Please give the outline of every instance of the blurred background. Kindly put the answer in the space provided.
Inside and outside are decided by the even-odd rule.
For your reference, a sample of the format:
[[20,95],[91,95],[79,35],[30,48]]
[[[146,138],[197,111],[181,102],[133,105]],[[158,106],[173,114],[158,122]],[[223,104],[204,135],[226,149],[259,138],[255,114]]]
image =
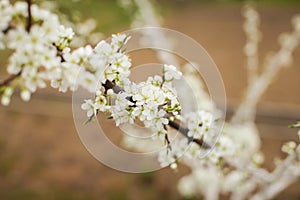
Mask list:
[[[16,94],[10,106],[0,108],[0,199],[97,199],[112,200],[165,199],[184,200],[178,193],[176,183],[182,175],[188,173],[188,169],[183,166],[179,166],[179,171],[175,173],[169,169],[164,169],[153,173],[139,174],[130,174],[122,173],[106,167],[92,157],[81,143],[74,126],[71,107],[71,93],[62,94],[53,89],[49,88],[36,92],[29,103],[24,103]],[[179,31],[195,39],[205,48],[217,65],[223,77],[228,100],[228,117],[234,111],[244,94],[246,85],[246,59],[243,53],[243,47],[246,39],[242,29],[243,19],[241,12],[243,1],[233,1],[161,0],[156,0],[155,4],[157,13],[162,16],[162,26],[168,28]],[[280,149],[282,142],[297,138],[294,130],[286,128],[291,124],[300,119],[300,47],[294,52],[294,61],[291,66],[282,70],[280,74],[268,90],[259,104],[256,121],[263,141],[262,149],[266,156],[266,167],[272,169],[273,165],[271,161],[277,156],[282,156]],[[121,7],[118,1],[112,0],[67,0],[57,2],[56,11],[60,11],[64,17],[74,22],[78,22],[90,18],[97,20],[96,31],[103,33],[103,37],[129,29],[132,18],[131,12]],[[261,0],[256,2],[258,10],[261,15],[261,27],[263,38],[259,48],[260,62],[270,50],[276,51],[279,47],[277,38],[280,33],[292,30],[291,17],[295,14],[300,12],[300,0]],[[277,199],[300,199],[300,194],[299,190],[300,184],[296,183],[281,194]],[[1,80],[6,76],[5,67],[6,59],[10,52],[6,51],[0,51]],[[114,126],[113,122],[108,122],[107,127]],[[46,1],[37,1],[38,4]]]

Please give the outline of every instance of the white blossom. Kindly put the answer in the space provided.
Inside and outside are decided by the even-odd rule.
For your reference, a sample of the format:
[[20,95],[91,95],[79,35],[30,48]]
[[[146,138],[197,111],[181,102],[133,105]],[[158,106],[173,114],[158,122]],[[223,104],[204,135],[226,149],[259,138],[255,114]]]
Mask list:
[[170,81],[174,80],[175,79],[180,79],[182,75],[182,73],[176,69],[176,67],[172,65],[169,65],[165,64],[164,67],[164,75],[165,81],[169,82]]
[[21,98],[25,101],[29,101],[31,97],[31,94],[29,90],[25,89],[24,88],[21,92]]
[[85,104],[84,102],[81,106],[82,109],[87,111],[87,117],[89,117],[89,118],[96,114],[97,106],[95,106],[95,104],[92,100],[88,99],[90,100],[85,100]]
[[188,136],[191,137],[200,138],[204,137],[205,134],[209,132],[213,124],[214,120],[214,119],[211,113],[204,111],[200,110],[202,111],[194,112],[192,112],[185,115],[183,119],[186,124],[188,129],[189,129]]
[[294,141],[292,141],[285,143],[282,147],[282,149],[281,147],[282,152],[289,154],[293,153],[296,149],[297,145]]
[[162,151],[160,151],[159,155],[158,160],[160,163],[161,167],[165,167],[171,165],[176,162],[176,159],[175,159],[173,154],[172,153],[168,148],[163,149]]

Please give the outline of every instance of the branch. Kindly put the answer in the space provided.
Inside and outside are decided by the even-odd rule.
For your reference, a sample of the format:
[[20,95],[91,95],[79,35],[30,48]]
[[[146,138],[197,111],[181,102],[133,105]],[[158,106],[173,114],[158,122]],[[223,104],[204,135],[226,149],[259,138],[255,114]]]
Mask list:
[[203,139],[199,139],[192,137],[188,136],[189,129],[184,127],[182,127],[180,126],[180,122],[170,121],[169,122],[169,126],[179,131],[183,136],[187,138],[189,142],[194,142],[205,149],[210,149],[211,147],[211,146],[203,141]]
[[[180,122],[171,121],[170,120],[168,125],[176,130],[178,130],[183,136],[187,138],[189,142],[194,142],[205,149],[210,149],[211,147],[211,146],[203,141],[203,139],[199,139],[192,137],[188,136],[189,129],[184,127],[181,127]],[[109,89],[111,89],[117,94],[123,91],[124,91],[124,89],[118,86],[113,82],[109,81],[107,81],[102,85],[105,89],[106,92]],[[90,117],[87,122],[89,122],[93,119],[94,115]],[[128,101],[132,101],[131,97],[128,97],[127,99]]]
[[8,85],[17,78],[21,75],[22,71],[21,70],[18,74],[14,74],[10,76],[6,79],[1,82],[0,83],[0,87],[7,86]]
[[270,180],[264,185],[263,186],[261,190],[258,190],[256,194],[251,198],[252,200],[269,199],[273,198],[283,190],[286,188],[298,179],[300,175],[300,168],[299,163],[297,165],[293,165],[294,161],[298,159],[298,163],[299,162],[298,155],[297,155],[300,150],[300,144],[295,151],[291,154],[272,172]]
[[259,63],[258,54],[258,44],[260,40],[261,36],[261,33],[259,29],[259,25],[260,17],[254,6],[248,5],[246,5],[243,12],[243,15],[245,19],[244,24],[244,30],[246,37],[246,44],[244,48],[244,52],[246,56],[247,60],[247,64],[246,65],[247,69],[248,81],[248,85],[252,84],[257,76],[257,72]]
[[[139,24],[141,19],[142,24],[137,27],[133,27],[136,28],[140,28],[141,26],[146,27],[152,26],[157,27],[161,27],[161,23],[159,17],[156,13],[155,11],[155,7],[153,3],[153,1],[143,0],[134,0],[134,3],[138,10],[135,17],[134,22],[133,20],[132,24],[138,22]],[[159,41],[160,45],[164,47],[166,49],[173,49],[171,40],[164,34],[160,32],[153,32],[151,35],[147,34],[147,32],[143,32],[144,37],[143,38],[146,42],[150,44],[154,41]],[[179,66],[177,59],[173,54],[167,53],[163,51],[157,51],[157,58],[163,62],[164,63],[169,63],[174,65],[175,66]]]
[[30,32],[30,29],[32,25],[32,14],[31,10],[32,0],[26,0],[27,2],[27,13],[28,11],[27,23],[26,28],[27,32]]
[[105,88],[105,91],[109,90],[110,89],[111,89],[117,94],[123,91],[124,91],[124,89],[116,85],[115,82],[112,82],[107,80],[104,84],[101,85]]
[[289,64],[286,60],[282,60],[282,57],[286,58],[291,56],[293,52],[296,48],[300,39],[297,35],[297,31],[296,29],[287,36],[291,37],[295,37],[296,42],[291,45],[282,44],[281,47],[275,55],[271,58],[266,58],[265,64],[265,68],[261,75],[257,76],[252,84],[248,85],[246,96],[242,102],[239,106],[231,119],[231,122],[236,123],[241,123],[249,121],[254,121],[255,116],[256,112],[256,106],[259,100],[265,92],[276,76],[280,71],[284,67]]
[[14,28],[12,25],[8,25],[7,28],[6,28],[3,30],[2,31],[3,34],[7,34],[10,30]]
[[288,173],[288,171],[285,171],[286,174],[279,179],[271,183],[265,188],[259,191],[250,198],[250,200],[257,200],[272,199],[281,192],[285,189],[290,185],[296,181],[299,175],[296,176],[292,174]]

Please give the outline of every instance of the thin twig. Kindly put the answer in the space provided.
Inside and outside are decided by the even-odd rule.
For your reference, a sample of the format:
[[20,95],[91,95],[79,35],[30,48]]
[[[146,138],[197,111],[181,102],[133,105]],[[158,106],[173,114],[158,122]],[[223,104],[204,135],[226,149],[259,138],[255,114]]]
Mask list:
[[14,28],[12,25],[8,25],[7,28],[6,28],[3,30],[2,31],[3,34],[7,34],[10,30]]
[[59,46],[54,43],[52,45],[56,48],[57,52],[57,54],[56,55],[61,58],[61,62],[65,62],[66,61],[64,57],[63,56],[63,52],[59,47]]
[[6,79],[1,82],[0,83],[0,87],[7,86],[8,85],[17,78],[21,75],[22,71],[21,70],[18,74],[14,74],[10,76]]

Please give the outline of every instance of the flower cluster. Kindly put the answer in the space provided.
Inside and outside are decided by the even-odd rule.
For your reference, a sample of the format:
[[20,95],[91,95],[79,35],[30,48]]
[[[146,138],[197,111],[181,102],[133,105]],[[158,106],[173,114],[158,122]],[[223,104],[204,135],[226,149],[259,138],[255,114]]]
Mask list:
[[[35,5],[29,5],[24,2],[16,2],[15,4],[11,4],[6,0],[2,0],[0,3],[1,22],[0,20],[0,47],[7,47],[13,51],[13,53],[9,59],[7,70],[11,77],[10,81],[0,85],[0,92],[2,95],[2,104],[7,105],[10,101],[10,97],[18,85],[21,89],[21,96],[23,100],[28,101],[30,98],[31,93],[35,92],[38,88],[42,88],[46,87],[46,81],[52,80],[58,78],[61,73],[61,64],[64,60],[63,59],[62,52],[68,49],[68,47],[73,37],[73,32],[71,28],[66,28],[60,24],[58,17],[54,14],[42,9]],[[28,12],[28,6],[30,6],[30,15]]]
[[[123,47],[127,42],[131,38],[124,34],[113,35],[112,34],[111,44],[104,41],[99,42],[95,49],[94,55],[91,55],[91,65],[95,68],[101,69],[100,80],[101,83],[105,83],[107,81],[114,82],[119,85],[123,86],[127,85],[129,81],[128,77],[130,73],[131,62],[129,58],[123,51]],[[104,68],[106,70],[102,73]]]
[[78,85],[86,89],[90,92],[95,92],[97,87],[97,83],[105,83],[107,80],[112,82],[113,81],[121,85],[128,82],[127,78],[130,73],[129,70],[131,64],[130,60],[128,56],[121,52],[124,44],[128,41],[128,37],[125,35],[113,35],[111,43],[107,43],[106,41],[100,41],[94,49],[90,46],[81,47],[71,52],[67,49],[68,50],[63,51],[63,55],[64,61],[61,65],[61,71],[60,76],[56,79],[52,79],[51,85],[55,88],[59,88],[60,91],[64,92],[70,89],[73,91],[77,89]]
[[[159,153],[159,161],[162,166],[169,166],[176,168],[178,159],[182,156],[193,139],[201,140],[205,140],[207,135],[214,130],[215,120],[212,114],[205,111],[201,111],[189,114],[185,116],[181,116],[181,107],[178,101],[177,93],[173,85],[173,81],[181,78],[182,74],[174,65],[163,65],[163,76],[157,76],[149,77],[146,81],[138,83],[131,82],[129,78],[131,63],[127,55],[122,51],[122,47],[125,45],[129,38],[125,35],[113,35],[111,43],[101,41],[90,54],[84,67],[86,69],[85,73],[90,73],[99,79],[88,82],[98,83],[94,99],[86,99],[81,108],[86,111],[89,121],[94,119],[99,112],[106,112],[115,122],[117,126],[126,123],[132,124],[138,122],[143,123],[145,127],[150,128],[154,139],[158,138],[164,142],[165,148]],[[182,122],[186,124],[188,132],[183,134],[177,141],[171,141],[168,128],[170,121],[178,123]],[[191,151],[196,152],[195,148]],[[202,151],[199,147],[198,151]]]
[[[284,143],[281,149],[282,151],[283,152],[290,155],[296,152],[296,153],[299,157],[300,159],[300,144],[295,143],[297,142],[291,141],[287,141],[289,142]],[[300,122],[298,122],[292,125],[290,125],[290,128],[300,128],[300,123]],[[300,129],[298,131],[298,138],[300,141]]]
[[[12,8],[11,7],[8,0],[4,0],[0,1],[0,30],[4,30],[8,28],[7,25],[8,27],[9,22],[11,19]],[[0,31],[0,49],[4,49],[5,47],[4,40],[3,42],[4,36],[4,35],[3,31]]]
[[[169,122],[169,120],[173,121],[179,118],[181,108],[177,99],[176,91],[172,86],[171,80],[179,78],[181,74],[174,66],[168,65],[164,65],[164,73],[163,77],[159,76],[150,77],[144,82],[136,83],[132,82],[127,78],[129,74],[128,68],[131,64],[127,59],[122,58],[123,62],[119,62],[116,66],[115,61],[122,56],[117,53],[117,59],[107,59],[111,62],[103,73],[103,78],[99,80],[103,83],[99,90],[97,90],[95,101],[87,100],[82,106],[83,110],[87,110],[87,117],[93,117],[99,111],[109,111],[117,126],[124,123],[133,123],[137,120],[144,123],[145,127],[151,128],[153,130],[154,136],[159,136],[163,141],[167,133],[166,126]],[[168,72],[168,81],[164,78]],[[103,43],[100,43],[101,47],[103,48]],[[111,84],[111,88],[109,88],[108,84]],[[106,55],[111,56],[111,53]]]
[[92,90],[90,89],[94,83],[93,81],[94,81],[93,77],[90,73],[85,70],[81,70],[86,64],[90,54],[91,54],[92,50],[93,49],[89,46],[85,46],[87,47],[82,47],[75,50],[71,52],[69,48],[66,48],[63,52],[62,59],[63,57],[64,62],[62,62],[59,68],[59,76],[55,77],[56,78],[51,79],[51,86],[54,88],[58,88],[60,92],[65,92],[69,89],[73,91],[76,90],[79,84],[76,84],[76,80],[82,77],[83,81],[79,82],[81,86],[87,89]]
[[2,0],[0,3],[1,18],[0,25],[1,30],[0,39],[0,47],[12,49],[14,53],[10,56],[7,68],[10,77],[0,84],[0,93],[2,96],[2,104],[7,106],[10,102],[10,98],[14,91],[17,87],[21,88],[21,98],[27,102],[32,94],[39,88],[45,88],[47,82],[51,80],[51,86],[64,93],[69,89],[73,91],[80,86],[91,92],[95,92],[99,81],[104,84],[106,80],[112,81],[123,86],[128,83],[129,68],[131,64],[129,57],[122,52],[122,48],[129,38],[125,35],[113,35],[111,43],[102,41],[97,45],[95,49],[88,45],[71,51],[70,46],[74,33],[71,28],[65,28],[59,21],[58,16],[46,10],[41,9],[36,5],[29,5],[24,2],[17,2],[11,5],[8,0]]
[[[87,111],[87,115],[91,120],[100,112],[108,112],[115,121],[117,126],[124,123],[133,123],[139,121],[152,130],[153,138],[157,137],[164,142],[166,149],[160,152],[159,159],[162,166],[170,165],[173,169],[177,166],[176,162],[183,154],[191,142],[191,138],[202,139],[210,132],[214,119],[210,113],[202,111],[181,117],[181,107],[177,98],[177,93],[172,84],[175,79],[181,79],[182,73],[173,65],[163,65],[163,76],[149,77],[145,82],[135,83],[129,80],[131,61],[122,49],[129,39],[125,34],[112,35],[111,42],[100,41],[94,49],[88,45],[71,51],[70,46],[74,33],[72,29],[62,26],[57,15],[33,5],[23,2],[12,4],[7,0],[1,0],[0,5],[1,16],[0,27],[1,31],[0,38],[0,47],[12,49],[13,53],[9,59],[7,70],[11,77],[0,85],[0,90],[2,97],[2,104],[7,105],[16,87],[21,87],[21,99],[28,101],[30,97],[37,89],[46,87],[46,83],[50,81],[52,87],[57,88],[62,92],[69,90],[74,91],[80,86],[95,94],[95,99],[87,99],[82,105],[82,109]],[[186,124],[189,131],[177,141],[171,142],[169,138],[167,127],[173,122],[181,120]],[[196,148],[192,148],[192,155]]]
[[[214,116],[210,113],[206,111],[200,110],[202,111],[188,113],[180,118],[182,123],[187,127],[186,137],[180,138],[172,143],[172,147],[160,152],[159,156],[159,160],[162,167],[169,166],[172,168],[175,168],[177,162],[183,155],[188,158],[193,158],[200,159],[203,148],[198,144],[194,144],[189,141],[197,139],[195,140],[207,141],[213,134],[215,130],[214,129],[216,126]],[[221,151],[216,153],[210,160],[214,160],[214,162],[225,154],[226,154],[225,150],[233,148],[223,148],[229,146],[231,146],[222,139],[215,146],[220,147]]]
[[189,128],[188,136],[191,137],[197,138],[201,138],[205,136],[205,133],[208,133],[209,129],[211,126],[214,120],[212,114],[208,112],[204,111],[200,110],[202,111],[194,112],[190,113],[184,116],[184,120],[183,120],[187,125],[188,130]]
[[161,152],[160,150],[158,160],[160,163],[161,167],[164,167],[169,166],[173,169],[176,169],[178,160],[186,153],[188,153],[187,151],[190,143],[187,138],[182,138],[173,142],[172,141],[172,145],[169,149],[168,147],[164,148]]

